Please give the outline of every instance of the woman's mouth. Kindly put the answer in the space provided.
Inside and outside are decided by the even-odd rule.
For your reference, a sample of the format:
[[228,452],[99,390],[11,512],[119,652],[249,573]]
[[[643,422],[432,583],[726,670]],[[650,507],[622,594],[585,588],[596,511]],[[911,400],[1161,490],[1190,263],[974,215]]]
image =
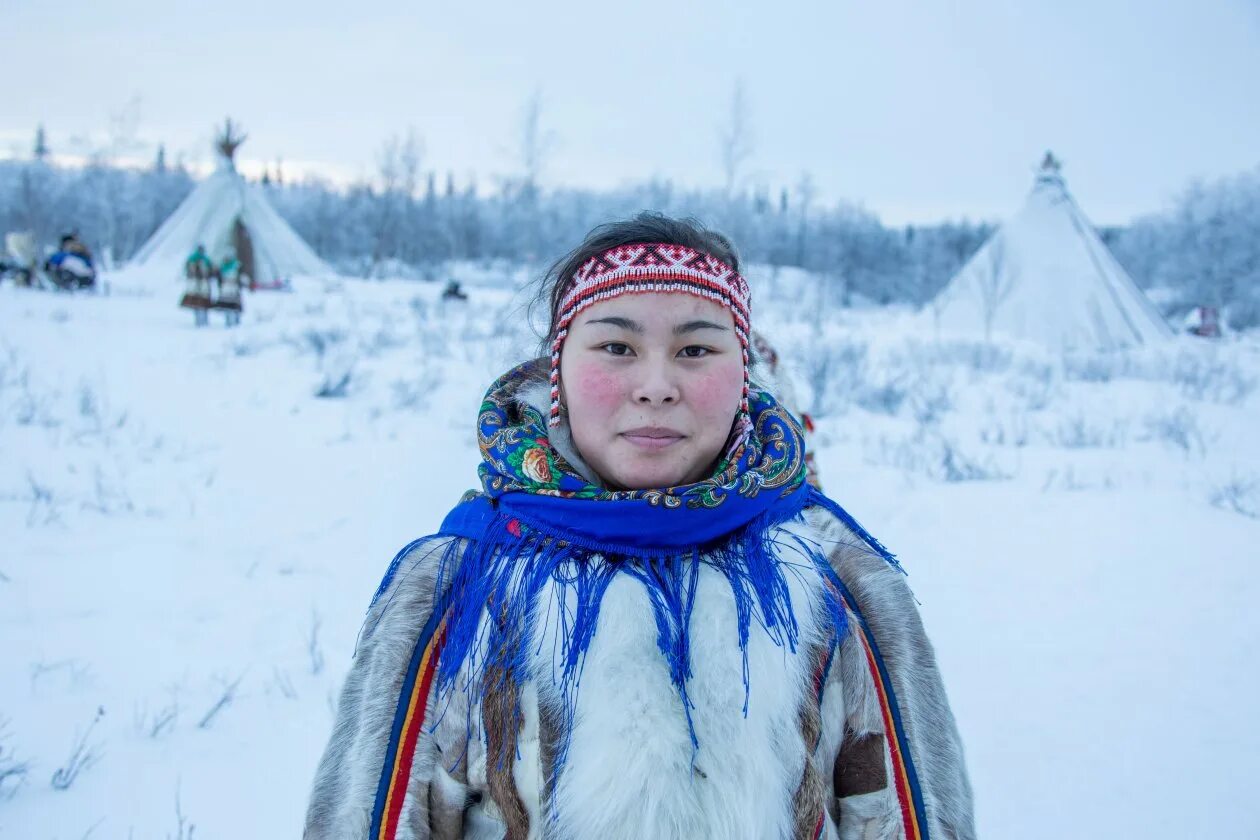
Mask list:
[[622,432],[620,436],[635,446],[650,450],[657,450],[666,448],[684,439],[686,435],[665,427],[639,427]]

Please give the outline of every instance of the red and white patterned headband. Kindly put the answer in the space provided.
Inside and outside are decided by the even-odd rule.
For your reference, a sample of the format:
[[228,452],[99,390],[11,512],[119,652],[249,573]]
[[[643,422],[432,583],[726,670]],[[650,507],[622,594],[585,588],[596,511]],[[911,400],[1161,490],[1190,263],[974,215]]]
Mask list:
[[690,294],[719,303],[731,311],[743,358],[743,388],[740,406],[740,418],[748,418],[749,380],[750,289],[745,279],[731,267],[709,254],[683,246],[659,243],[621,245],[588,259],[574,274],[562,298],[551,347],[550,373],[551,401],[549,426],[558,426],[560,417],[560,355],[569,327],[580,313],[592,304],[625,294],[679,292]]

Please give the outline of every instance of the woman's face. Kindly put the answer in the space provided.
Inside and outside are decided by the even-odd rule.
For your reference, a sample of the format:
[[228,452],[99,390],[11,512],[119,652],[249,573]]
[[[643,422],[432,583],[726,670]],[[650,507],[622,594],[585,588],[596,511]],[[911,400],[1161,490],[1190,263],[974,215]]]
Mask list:
[[743,392],[743,359],[731,312],[721,305],[687,293],[626,294],[589,306],[570,327],[560,359],[562,391],[574,443],[584,459],[612,489],[645,489],[670,487],[707,478],[728,440]]

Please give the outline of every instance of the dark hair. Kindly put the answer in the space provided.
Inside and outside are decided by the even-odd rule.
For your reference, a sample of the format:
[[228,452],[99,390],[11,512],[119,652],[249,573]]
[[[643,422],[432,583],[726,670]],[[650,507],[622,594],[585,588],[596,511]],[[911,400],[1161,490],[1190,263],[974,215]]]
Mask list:
[[658,212],[643,212],[630,219],[603,224],[591,230],[577,247],[552,265],[542,278],[537,303],[547,301],[549,314],[546,338],[548,342],[554,337],[555,326],[560,315],[559,308],[569,283],[580,267],[590,258],[615,247],[643,243],[662,243],[682,246],[706,253],[724,262],[736,272],[740,271],[739,257],[733,244],[725,235],[710,229],[694,218],[677,219]]

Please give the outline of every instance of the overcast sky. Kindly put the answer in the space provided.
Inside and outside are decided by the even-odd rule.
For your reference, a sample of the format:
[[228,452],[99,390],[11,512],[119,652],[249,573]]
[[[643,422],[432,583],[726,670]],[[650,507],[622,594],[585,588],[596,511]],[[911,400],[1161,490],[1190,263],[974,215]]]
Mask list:
[[1050,147],[1064,160],[1069,184],[1096,223],[1116,223],[1163,208],[1192,178],[1228,175],[1260,165],[1260,0],[993,0],[834,0],[743,3],[700,1],[431,3],[400,0],[154,3],[143,0],[0,0],[5,63],[0,152],[28,155],[35,125],[43,122],[55,152],[74,152],[104,137],[112,118],[136,101],[144,157],[161,141],[175,154],[208,160],[212,125],[231,113],[251,135],[240,156],[319,170],[341,179],[368,176],[384,139],[413,127],[425,142],[425,167],[475,177],[483,190],[514,167],[521,110],[533,91],[541,91],[544,123],[557,137],[543,177],[547,184],[604,186],[661,175],[692,185],[721,184],[717,137],[736,79],[743,79],[755,146],[748,168],[749,182],[789,186],[809,171],[823,199],[854,199],[894,223],[961,217],[1002,218],[1019,206],[1039,156]]

